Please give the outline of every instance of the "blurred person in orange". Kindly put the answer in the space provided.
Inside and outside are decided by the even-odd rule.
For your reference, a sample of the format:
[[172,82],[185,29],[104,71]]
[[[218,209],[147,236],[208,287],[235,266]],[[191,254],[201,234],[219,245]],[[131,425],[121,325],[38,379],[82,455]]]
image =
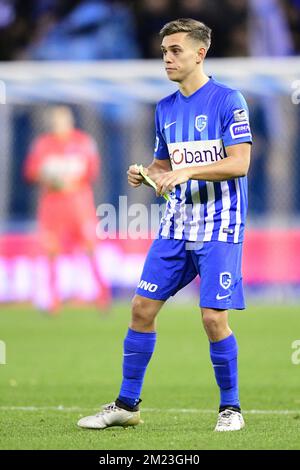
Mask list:
[[95,256],[97,220],[92,185],[99,173],[100,158],[95,141],[90,135],[83,131],[75,128],[73,112],[67,106],[59,105],[47,110],[47,120],[50,131],[37,137],[33,143],[25,161],[24,174],[28,182],[36,184],[40,187],[37,213],[40,241],[43,248],[49,257],[50,275],[49,285],[51,301],[47,310],[52,313],[57,313],[60,303],[57,286],[56,261],[58,254],[79,250],[87,254],[92,272],[98,287],[97,304],[100,309],[107,311],[111,303],[111,291],[101,273]]

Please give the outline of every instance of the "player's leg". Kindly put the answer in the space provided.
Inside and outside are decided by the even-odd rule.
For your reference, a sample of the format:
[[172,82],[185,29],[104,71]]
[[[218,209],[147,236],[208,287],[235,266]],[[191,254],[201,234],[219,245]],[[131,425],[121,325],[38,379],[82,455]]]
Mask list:
[[156,300],[149,298],[136,294],[132,300],[131,317],[131,321],[129,326],[132,330],[145,333],[152,332],[156,331],[156,317],[165,302],[164,300]]
[[103,429],[109,426],[127,426],[138,425],[141,421],[139,408],[140,396],[147,367],[154,351],[156,340],[155,319],[164,302],[136,295],[132,302],[132,318],[123,345],[123,377],[120,390],[118,397],[115,401],[104,406],[102,411],[94,416],[89,416],[80,420],[78,426],[88,428]]
[[132,316],[127,335],[124,342],[123,373],[123,380],[118,400],[131,408],[137,406],[139,401],[145,372],[154,351],[156,340],[156,316],[166,300],[195,277],[196,271],[189,254],[185,249],[185,242],[181,240],[161,239],[154,241],[147,257],[138,287],[132,302]]
[[228,309],[232,308],[243,309],[244,305],[241,276],[241,246],[234,244],[228,244],[220,242],[211,242],[204,245],[200,258],[201,285],[200,302],[203,324],[210,343],[210,355],[217,383],[220,390],[220,396],[219,419],[216,427],[216,431],[228,431],[239,430],[245,425],[241,414],[238,387],[238,370],[237,365],[238,349],[236,339],[228,323]]
[[51,298],[51,304],[49,307],[49,313],[52,315],[57,315],[61,306],[61,301],[58,290],[57,279],[58,279],[57,272],[57,256],[51,253],[48,257],[49,269],[49,283]]
[[92,273],[98,287],[98,292],[96,302],[97,307],[103,312],[108,313],[111,307],[112,301],[112,297],[111,288],[106,280],[102,274],[96,255],[96,250],[92,247],[87,249],[87,253],[91,268]]
[[210,343],[210,355],[215,375],[216,381],[220,391],[219,419],[215,431],[229,431],[238,430],[244,427],[244,423],[240,407],[238,383],[238,368],[237,364],[238,350],[236,339],[228,324],[228,310],[219,310],[207,308],[201,308],[203,324]]
[[223,310],[207,308],[202,307],[201,310],[203,325],[208,337],[211,342],[217,342],[222,340],[232,334],[232,332],[228,324],[228,310]]
[[111,288],[102,273],[97,259],[96,246],[96,230],[97,220],[95,217],[96,209],[93,202],[90,198],[86,197],[81,200],[81,199],[76,198],[72,207],[73,215],[73,222],[74,244],[87,254],[92,274],[98,288],[98,292],[96,300],[96,304],[100,311],[106,313],[111,309],[112,297]]
[[201,311],[203,324],[210,343],[210,355],[217,383],[220,389],[220,410],[228,406],[239,410],[240,406],[238,390],[237,375],[237,344],[234,336],[228,324],[228,310],[219,310],[201,307]]
[[122,407],[125,405],[128,409],[137,409],[140,399],[145,373],[155,348],[156,340],[156,331],[155,320],[157,315],[164,303],[164,301],[150,299],[136,294],[132,302],[132,317],[123,346],[123,378],[118,398],[116,403]]
[[43,250],[47,257],[48,265],[48,293],[47,298],[42,303],[40,309],[52,315],[57,315],[61,306],[61,302],[58,290],[57,262],[59,253],[61,252],[60,243],[59,237],[54,233],[48,230],[42,229],[39,235],[40,242]]
[[159,239],[154,241],[147,257],[139,284],[132,302],[132,318],[124,341],[123,364],[123,378],[119,394],[116,401],[108,405],[97,415],[84,418],[77,424],[82,427],[89,427],[101,429],[114,425],[127,425],[138,424],[140,420],[139,407],[140,397],[144,378],[147,367],[154,351],[156,340],[155,318],[166,300],[194,278],[197,273],[188,253],[185,249],[185,242],[181,240],[165,239]]
[[58,256],[63,253],[65,233],[68,232],[69,222],[68,212],[65,199],[63,195],[54,198],[50,195],[46,195],[40,200],[39,204],[37,217],[38,219],[38,230],[39,238],[42,248],[48,259],[49,275],[49,286],[48,284],[49,295],[48,306],[43,308],[52,315],[58,313],[61,301],[58,289],[57,262]]

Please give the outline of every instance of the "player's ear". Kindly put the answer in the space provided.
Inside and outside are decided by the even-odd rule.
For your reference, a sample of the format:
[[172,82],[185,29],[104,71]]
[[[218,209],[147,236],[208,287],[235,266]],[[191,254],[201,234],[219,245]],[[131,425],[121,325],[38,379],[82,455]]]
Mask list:
[[196,62],[199,63],[203,62],[205,58],[207,50],[206,52],[206,49],[204,47],[200,47],[197,52],[197,58]]

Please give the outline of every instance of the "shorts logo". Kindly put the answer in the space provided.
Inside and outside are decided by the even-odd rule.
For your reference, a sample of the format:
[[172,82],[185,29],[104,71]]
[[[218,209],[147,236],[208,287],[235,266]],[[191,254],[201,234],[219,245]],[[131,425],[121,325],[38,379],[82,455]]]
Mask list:
[[141,280],[138,285],[138,288],[140,288],[147,291],[154,293],[158,288],[158,285],[148,282]]
[[228,290],[231,285],[232,281],[232,277],[230,272],[223,272],[221,273],[220,274],[220,285],[223,289]]
[[222,300],[231,296],[231,293],[226,295],[222,295],[222,296],[218,293],[216,297],[217,300]]
[[207,123],[207,119],[208,119],[207,115],[197,115],[195,119],[195,126],[198,131],[201,132],[206,128]]
[[156,136],[155,145],[154,152],[157,152],[159,147],[159,138],[160,137]]

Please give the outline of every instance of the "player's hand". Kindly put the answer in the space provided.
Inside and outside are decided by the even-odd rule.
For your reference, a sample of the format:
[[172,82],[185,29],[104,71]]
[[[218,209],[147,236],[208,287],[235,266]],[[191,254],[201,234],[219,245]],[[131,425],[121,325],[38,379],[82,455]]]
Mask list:
[[57,191],[62,190],[64,189],[66,185],[64,180],[63,179],[58,177],[56,178],[53,177],[49,178],[48,176],[40,174],[37,181],[40,184],[44,187],[48,189]]
[[185,168],[167,172],[166,172],[161,175],[156,179],[157,189],[157,196],[160,196],[167,192],[172,192],[177,184],[181,184],[187,182],[190,178],[189,168]]
[[[128,178],[128,184],[135,188],[139,187],[143,182],[143,177],[140,175],[139,170],[137,167],[137,165],[131,165],[128,170],[127,172]],[[145,168],[144,170],[147,175],[147,169]]]

